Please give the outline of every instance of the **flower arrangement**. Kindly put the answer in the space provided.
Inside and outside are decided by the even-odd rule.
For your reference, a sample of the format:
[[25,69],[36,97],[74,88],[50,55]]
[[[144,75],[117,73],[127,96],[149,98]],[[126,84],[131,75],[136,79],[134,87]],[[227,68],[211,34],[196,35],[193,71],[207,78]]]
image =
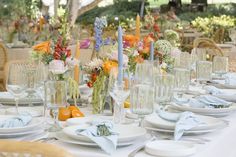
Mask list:
[[149,35],[156,40],[160,37],[160,29],[158,25],[158,22],[157,22],[159,18],[156,14],[156,16],[152,16],[149,11],[147,11],[147,15],[145,15],[144,20],[144,28],[148,30],[149,31]]
[[[223,40],[225,41],[229,40],[228,31],[231,28],[235,27],[235,18],[234,18],[230,16],[223,15],[218,17],[217,16],[202,18],[203,17],[198,17],[193,21],[191,22],[193,26],[194,27],[198,29],[198,31],[204,32],[203,33],[206,37],[213,38],[215,37],[217,31],[219,30],[223,30],[224,32],[223,36]],[[217,41],[220,42],[222,41]]]
[[165,30],[164,33],[164,39],[170,42],[173,47],[178,47],[180,44],[179,45],[180,39],[179,35],[176,31],[172,30]]

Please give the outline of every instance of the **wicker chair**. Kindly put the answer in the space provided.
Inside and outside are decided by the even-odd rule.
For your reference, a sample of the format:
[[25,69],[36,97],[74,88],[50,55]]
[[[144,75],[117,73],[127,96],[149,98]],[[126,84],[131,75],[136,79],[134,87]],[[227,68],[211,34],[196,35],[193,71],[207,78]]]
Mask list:
[[2,43],[0,43],[0,91],[4,91],[5,90],[4,85],[4,68],[7,61],[7,53],[6,49]]
[[31,142],[22,142],[10,140],[0,140],[0,156],[3,157],[45,157],[54,157],[52,156],[59,157],[72,157],[72,155],[63,149],[54,145],[45,143]]
[[193,52],[198,56],[200,60],[210,60],[212,61],[214,56],[224,56],[224,54],[221,49],[222,48],[219,48],[213,40],[208,38],[198,38],[194,40],[193,47],[195,51]]

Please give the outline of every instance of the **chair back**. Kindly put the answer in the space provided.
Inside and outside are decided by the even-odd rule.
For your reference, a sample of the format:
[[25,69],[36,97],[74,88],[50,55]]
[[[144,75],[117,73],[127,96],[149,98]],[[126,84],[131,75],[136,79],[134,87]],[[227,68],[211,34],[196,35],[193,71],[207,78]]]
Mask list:
[[5,76],[4,71],[5,65],[7,61],[7,51],[3,44],[1,42],[0,45],[0,91],[1,91],[5,90],[4,85],[4,74]]
[[26,157],[54,157],[52,156],[59,157],[73,157],[72,155],[63,149],[57,146],[51,144],[35,142],[27,142],[8,140],[0,140],[0,156],[3,157]]

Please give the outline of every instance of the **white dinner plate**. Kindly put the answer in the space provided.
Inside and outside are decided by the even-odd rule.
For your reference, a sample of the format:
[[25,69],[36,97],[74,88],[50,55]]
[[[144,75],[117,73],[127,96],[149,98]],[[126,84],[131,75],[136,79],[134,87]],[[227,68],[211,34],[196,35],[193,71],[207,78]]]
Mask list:
[[80,125],[87,124],[92,123],[90,122],[94,119],[91,117],[79,117],[75,118],[70,118],[66,120],[66,124],[69,126],[76,125]]
[[42,131],[44,129],[40,127],[37,127],[37,128],[29,130],[28,130],[21,132],[6,133],[0,133],[0,138],[12,138],[19,137],[31,134],[37,133]]
[[[22,127],[6,128],[0,128],[0,132],[1,134],[8,133],[14,133],[26,131],[31,129],[35,129],[34,128],[39,126],[43,123],[43,119],[38,117],[36,118],[32,118],[31,122],[27,125]],[[11,118],[16,116],[4,115],[0,115],[0,121],[2,121],[8,118]]]
[[[145,135],[146,134],[146,130],[143,128],[135,126],[129,125],[114,125],[114,131],[118,133],[119,134],[118,138],[118,142],[129,142]],[[76,130],[81,129],[85,129],[88,127],[78,126],[70,126],[63,129],[63,132],[70,137],[81,141],[91,142],[91,140],[87,137],[82,135],[78,135],[76,132]]]
[[195,152],[196,154],[196,148],[194,144],[189,142],[182,141],[164,140],[155,140],[157,141],[148,142],[145,147],[145,151],[149,154],[156,156],[167,157],[186,157],[194,154]]
[[[18,109],[19,113],[29,113],[31,116],[36,117],[42,116],[43,112],[43,110],[39,108],[35,107],[37,108],[33,107],[19,107]],[[12,107],[7,109],[6,110],[6,114],[15,115],[17,113],[16,108],[17,107]]]
[[[61,131],[62,132],[57,132],[55,136],[56,136],[57,139],[63,142],[71,144],[74,144],[86,146],[96,147],[98,146],[97,144],[93,142],[89,142],[77,140],[72,138],[68,136],[64,133]],[[118,142],[117,146],[120,147],[132,145],[135,142],[133,141],[129,141],[127,142]]]
[[204,115],[208,115],[223,114],[227,115],[234,111],[236,111],[236,105],[234,102],[230,107],[226,108],[201,108],[193,107],[185,105],[180,105],[173,103],[170,105],[175,109],[182,111],[188,111]]
[[[203,122],[203,123],[198,125],[198,126],[191,129],[189,130],[204,130],[215,129],[220,127],[224,125],[226,123],[222,120],[217,118],[206,116],[199,115],[195,115],[199,121]],[[155,127],[159,128],[164,129],[174,130],[176,122],[168,121],[162,118],[156,114],[152,114],[154,115],[147,116],[145,120],[146,121]]]

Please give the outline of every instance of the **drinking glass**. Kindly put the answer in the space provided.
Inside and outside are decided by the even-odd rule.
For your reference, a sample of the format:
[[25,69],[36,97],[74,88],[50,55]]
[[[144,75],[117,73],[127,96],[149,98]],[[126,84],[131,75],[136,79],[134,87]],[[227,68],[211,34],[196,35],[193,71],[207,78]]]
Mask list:
[[144,117],[147,115],[151,114],[153,112],[154,100],[154,88],[149,84],[144,84],[140,83],[142,84],[136,84],[131,88],[130,97],[131,108],[131,112],[138,115],[140,119],[139,127],[140,126],[142,127]]
[[229,64],[228,57],[215,56],[213,59],[213,71],[214,73],[219,75],[222,76],[222,75],[227,73],[228,72]]
[[190,71],[186,69],[178,68],[174,68],[173,70],[173,74],[175,79],[174,90],[177,94],[178,97],[182,97],[182,96],[184,93],[185,92],[188,90],[190,83]]
[[196,78],[197,82],[201,83],[202,82],[210,81],[212,78],[212,62],[206,61],[197,61],[196,66]]
[[135,81],[141,82],[147,84],[152,84],[154,72],[154,66],[152,62],[147,62],[146,60],[146,62],[138,64],[136,66],[134,77],[135,77]]
[[23,96],[25,93],[26,88],[27,90],[27,78],[25,68],[25,64],[22,62],[23,63],[17,62],[13,63],[11,63],[8,70],[8,74],[6,87],[8,92],[9,92],[14,96],[16,108],[16,112],[19,113],[18,108],[19,98]]
[[52,111],[53,119],[54,119],[54,123],[52,127],[48,129],[50,130],[49,131],[53,132],[61,130],[61,128],[58,123],[58,111],[60,107],[64,107],[67,106],[67,91],[66,82],[64,81],[47,81],[45,84],[45,103],[48,109]]
[[124,82],[123,80],[121,84],[117,81],[118,75],[118,68],[112,68],[110,72],[109,80],[108,91],[110,95],[114,101],[113,112],[114,112],[113,117],[114,115],[114,123],[122,123],[124,119],[124,105],[123,105],[125,101],[128,97],[130,93],[130,90],[129,90],[131,82],[129,73],[126,71],[129,69],[123,69]]
[[160,75],[162,74],[158,74],[154,76],[154,80],[155,94],[154,98],[155,104],[156,105],[155,108],[159,108],[158,107],[157,105],[164,106],[170,101],[173,95],[173,89],[175,84],[174,77],[174,76],[170,74],[166,74]]
[[181,52],[180,57],[180,64],[179,68],[189,69],[190,71],[192,62],[192,58],[191,54],[190,54],[187,52]]
[[236,29],[234,28],[232,29],[230,29],[229,32],[229,36],[233,42],[234,45],[236,45]]

